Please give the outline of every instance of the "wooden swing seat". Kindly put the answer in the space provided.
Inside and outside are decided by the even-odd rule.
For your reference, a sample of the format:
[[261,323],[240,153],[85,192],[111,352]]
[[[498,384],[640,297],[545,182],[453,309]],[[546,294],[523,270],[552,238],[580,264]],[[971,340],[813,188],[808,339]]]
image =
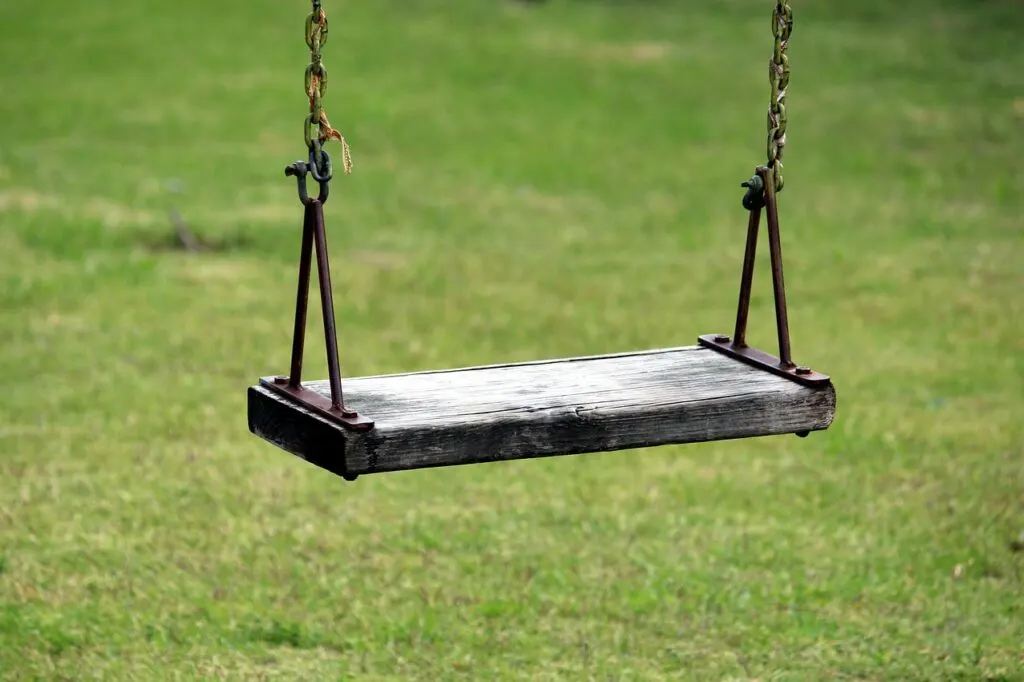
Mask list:
[[[345,379],[344,389],[345,406],[374,421],[373,429],[361,432],[347,429],[273,390],[273,376],[248,389],[248,427],[253,434],[317,466],[349,479],[360,475],[435,467],[641,448],[666,445],[808,432],[827,429],[835,417],[836,393],[831,382],[809,387],[697,345],[636,352]],[[302,386],[330,399],[328,381],[311,381]]]

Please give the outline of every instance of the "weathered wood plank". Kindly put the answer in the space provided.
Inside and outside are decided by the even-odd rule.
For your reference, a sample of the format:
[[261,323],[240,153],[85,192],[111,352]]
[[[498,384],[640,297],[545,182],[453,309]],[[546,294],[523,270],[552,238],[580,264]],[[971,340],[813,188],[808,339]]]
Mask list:
[[[344,379],[345,403],[376,423],[372,431],[354,434],[258,385],[248,389],[249,430],[272,444],[334,473],[354,475],[443,466],[785,434],[827,429],[835,416],[836,396],[833,385],[809,388],[697,346],[630,353],[437,371]],[[329,396],[327,381],[306,382],[306,387]]]

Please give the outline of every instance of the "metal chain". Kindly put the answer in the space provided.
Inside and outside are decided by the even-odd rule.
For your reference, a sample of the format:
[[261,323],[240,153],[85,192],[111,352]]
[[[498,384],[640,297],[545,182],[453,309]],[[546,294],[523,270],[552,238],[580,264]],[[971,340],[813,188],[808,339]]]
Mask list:
[[322,145],[330,139],[337,139],[342,145],[345,174],[350,174],[352,166],[349,147],[341,133],[331,127],[322,104],[322,99],[327,90],[328,78],[327,70],[322,61],[321,48],[326,44],[328,36],[328,22],[326,13],[321,6],[321,0],[312,0],[312,12],[307,16],[305,24],[305,39],[310,52],[310,62],[305,71],[304,80],[304,89],[309,101],[309,112],[304,123],[304,141],[317,167],[316,171],[324,174],[324,167],[327,163],[322,150]]
[[784,184],[782,172],[782,158],[786,142],[787,120],[785,102],[790,76],[790,71],[787,50],[793,26],[793,14],[788,0],[779,0],[774,8],[772,18],[772,30],[774,38],[774,51],[769,67],[769,80],[771,84],[771,101],[767,117],[768,133],[767,146],[768,168],[773,176],[776,193],[781,192]]

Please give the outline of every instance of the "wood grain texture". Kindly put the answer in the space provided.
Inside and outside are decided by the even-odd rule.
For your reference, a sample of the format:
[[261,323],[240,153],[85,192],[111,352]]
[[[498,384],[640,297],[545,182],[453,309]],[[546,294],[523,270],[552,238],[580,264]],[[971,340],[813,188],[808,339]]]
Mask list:
[[[796,433],[827,429],[835,416],[836,394],[832,385],[811,389],[696,345],[631,353],[344,379],[345,404],[376,422],[372,432],[352,433],[258,385],[248,388],[248,426],[254,434],[295,455],[339,475],[356,475],[431,467],[650,447],[654,446]],[[310,381],[304,386],[329,396],[327,381]]]

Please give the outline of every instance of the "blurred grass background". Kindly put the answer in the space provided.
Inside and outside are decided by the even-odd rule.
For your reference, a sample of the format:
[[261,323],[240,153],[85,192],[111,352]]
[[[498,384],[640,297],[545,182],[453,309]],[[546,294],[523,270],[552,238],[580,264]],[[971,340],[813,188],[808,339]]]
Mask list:
[[[836,425],[807,439],[776,438],[365,477],[352,486],[256,439],[246,432],[245,387],[287,367],[301,210],[283,166],[302,156],[305,3],[256,0],[240,5],[192,1],[53,3],[0,5],[0,515],[0,675],[5,679],[1024,679],[1024,537],[1024,200],[1024,6],[1009,1],[795,2],[786,176],[780,207],[795,359],[832,375],[840,395]],[[329,16],[327,113],[353,146],[354,174],[334,180],[327,216],[344,373],[358,375],[679,345],[731,327],[746,224],[739,185],[763,159],[771,3],[392,1],[324,4]],[[762,247],[752,309],[752,340],[771,351],[774,340],[766,249]],[[171,215],[178,214],[206,248],[197,254],[179,248]],[[308,353],[308,376],[326,376],[321,354]]]

